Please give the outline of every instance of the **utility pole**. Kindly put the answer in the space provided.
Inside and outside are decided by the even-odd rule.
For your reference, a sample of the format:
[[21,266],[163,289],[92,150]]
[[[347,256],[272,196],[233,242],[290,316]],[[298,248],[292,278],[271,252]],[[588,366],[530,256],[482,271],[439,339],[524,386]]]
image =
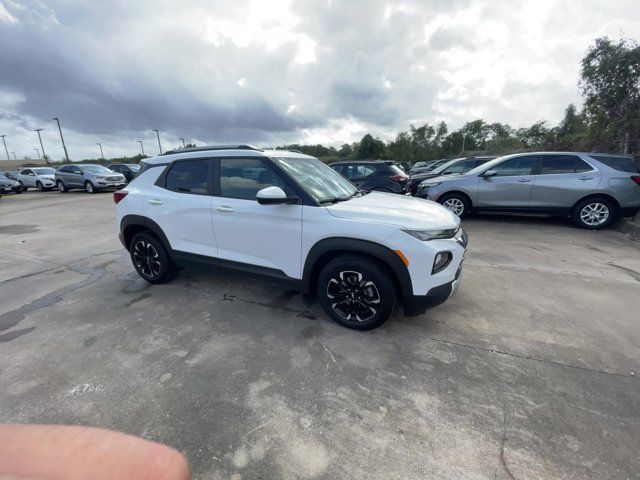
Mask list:
[[144,150],[143,143],[143,142],[139,140],[137,141],[140,145],[143,158],[144,157],[146,157]]
[[34,148],[34,149],[37,153],[38,157],[36,158],[40,159],[40,152],[38,148]]
[[17,159],[15,152],[11,151],[13,152],[9,152],[13,155],[14,159],[14,160],[18,160]]
[[463,135],[462,144],[462,149],[460,153],[460,155],[462,155],[464,151],[465,148],[466,132],[463,132],[462,135]]
[[160,155],[162,155],[162,149],[159,135],[159,131],[156,129],[152,130],[157,134],[157,138],[159,149]]
[[45,160],[46,164],[48,164],[48,162],[41,137],[40,131],[44,129],[41,128],[33,130],[37,132],[40,144],[41,145],[42,155]]
[[100,149],[101,157],[99,158],[104,159],[105,159],[104,156],[101,143],[96,143],[96,145],[98,145]]
[[63,148],[65,155],[66,161],[69,162],[69,158],[66,146],[64,140],[60,124],[59,117],[55,117],[51,120],[55,120],[57,123],[62,143]]
[[5,139],[6,135],[1,135],[0,137],[2,138],[3,142],[7,157],[7,160],[10,160],[9,152],[7,148]]
[[181,140],[183,144],[183,148],[186,148],[185,139],[183,138],[179,138],[179,140]]

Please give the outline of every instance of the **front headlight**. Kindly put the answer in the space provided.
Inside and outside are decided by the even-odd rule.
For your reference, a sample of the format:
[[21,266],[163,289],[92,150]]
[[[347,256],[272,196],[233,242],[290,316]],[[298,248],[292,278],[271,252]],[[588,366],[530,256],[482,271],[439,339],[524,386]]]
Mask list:
[[427,188],[437,186],[441,184],[441,182],[430,182],[426,181],[420,184],[423,187]]
[[448,239],[453,237],[456,233],[458,229],[434,230],[411,230],[405,229],[403,231],[422,241],[426,241],[436,239]]

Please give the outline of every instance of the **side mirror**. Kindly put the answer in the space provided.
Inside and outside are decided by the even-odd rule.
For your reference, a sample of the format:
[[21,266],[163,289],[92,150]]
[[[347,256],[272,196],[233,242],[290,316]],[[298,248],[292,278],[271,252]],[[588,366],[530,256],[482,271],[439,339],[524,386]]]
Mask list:
[[487,177],[492,177],[496,176],[498,172],[495,170],[486,170],[482,175],[482,177],[489,178]]
[[268,205],[291,204],[297,203],[299,199],[296,197],[288,197],[284,191],[279,187],[275,186],[271,186],[265,188],[258,191],[256,197],[259,204],[264,205]]

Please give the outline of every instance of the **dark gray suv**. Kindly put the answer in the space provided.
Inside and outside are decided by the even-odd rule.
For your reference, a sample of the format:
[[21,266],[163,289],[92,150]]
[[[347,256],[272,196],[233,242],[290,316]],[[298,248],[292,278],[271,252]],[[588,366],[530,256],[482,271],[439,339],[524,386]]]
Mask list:
[[440,203],[461,217],[475,211],[528,212],[570,215],[576,225],[583,228],[594,229],[604,228],[619,216],[632,216],[640,211],[640,173],[633,157],[618,155],[569,152],[540,152],[516,154],[500,157],[470,171],[466,174],[454,177],[438,177],[421,183],[426,198]]

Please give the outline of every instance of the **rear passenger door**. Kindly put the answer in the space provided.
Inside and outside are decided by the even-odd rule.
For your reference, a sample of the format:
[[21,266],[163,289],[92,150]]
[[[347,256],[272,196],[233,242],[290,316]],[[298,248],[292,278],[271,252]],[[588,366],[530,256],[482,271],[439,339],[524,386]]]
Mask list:
[[30,187],[35,187],[35,174],[31,169],[27,169],[25,168],[20,171],[19,175],[19,179],[27,188]]
[[279,276],[283,272],[289,277],[300,278],[301,262],[302,204],[262,205],[257,202],[256,196],[258,191],[269,186],[279,186],[290,196],[296,195],[282,176],[274,168],[269,159],[259,158],[222,158],[217,160],[215,194],[213,207],[213,221],[218,250],[219,259],[270,269],[274,275]]
[[157,223],[165,234],[173,250],[193,254],[214,258],[218,255],[214,234],[211,215],[213,187],[212,160],[207,158],[197,158],[186,160],[179,160],[168,166],[144,198],[146,215]]
[[555,154],[545,154],[535,173],[531,201],[531,208],[568,208],[573,206],[577,201],[596,189],[601,179],[601,173],[595,169],[577,155]]

